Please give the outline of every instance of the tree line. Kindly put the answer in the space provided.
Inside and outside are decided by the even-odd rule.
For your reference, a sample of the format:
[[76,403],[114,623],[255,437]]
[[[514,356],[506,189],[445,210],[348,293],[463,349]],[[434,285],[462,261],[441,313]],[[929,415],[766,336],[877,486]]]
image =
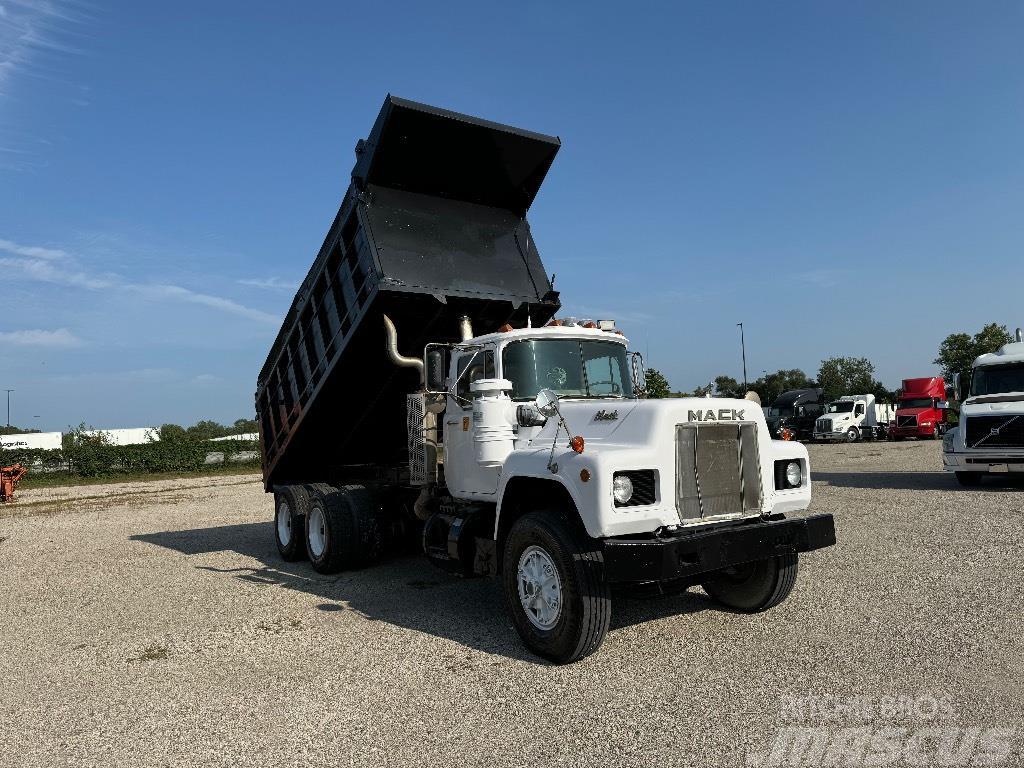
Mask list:
[[[876,399],[886,402],[896,402],[901,390],[889,390],[875,376],[875,365],[866,357],[833,357],[822,360],[815,378],[810,377],[801,369],[781,369],[773,373],[767,373],[748,384],[745,390],[742,382],[728,375],[721,375],[689,392],[674,391],[666,377],[656,369],[650,368],[645,371],[647,396],[658,398],[695,396],[744,397],[747,391],[755,391],[766,406],[784,392],[795,389],[821,387],[827,399],[831,400],[847,394],[874,394]],[[934,363],[940,367],[948,385],[952,385],[954,375],[959,374],[967,382],[974,359],[982,354],[993,352],[1013,338],[1005,325],[990,323],[974,334],[959,332],[950,334],[941,343]]]

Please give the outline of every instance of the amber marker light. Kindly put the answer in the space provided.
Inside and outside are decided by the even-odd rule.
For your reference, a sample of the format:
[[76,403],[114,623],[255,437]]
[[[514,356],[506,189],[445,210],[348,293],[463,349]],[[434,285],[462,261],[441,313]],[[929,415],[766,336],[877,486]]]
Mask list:
[[583,468],[580,472],[580,478],[582,482],[587,482],[591,479],[591,474],[588,469]]
[[582,455],[585,445],[584,437],[578,435],[573,437],[572,437],[569,443],[569,447],[575,452]]

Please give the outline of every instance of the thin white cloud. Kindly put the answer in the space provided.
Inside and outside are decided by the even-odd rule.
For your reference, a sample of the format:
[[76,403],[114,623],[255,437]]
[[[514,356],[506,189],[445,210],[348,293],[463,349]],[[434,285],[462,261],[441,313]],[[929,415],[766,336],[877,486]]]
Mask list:
[[67,257],[67,253],[60,249],[50,248],[38,246],[28,246],[4,239],[0,239],[0,250],[9,253],[19,256],[49,260],[60,260]]
[[[269,325],[277,324],[281,318],[266,312],[246,306],[229,298],[198,292],[179,285],[131,282],[112,274],[94,275],[73,267],[73,257],[62,250],[43,248],[44,254],[32,253],[39,250],[39,246],[24,246],[0,239],[0,244],[5,243],[15,246],[17,250],[0,246],[0,250],[20,254],[16,257],[0,257],[0,271],[5,271],[8,276],[19,274],[27,279],[54,284],[81,288],[101,292],[120,292],[131,293],[155,300],[167,300],[203,306],[222,312]],[[53,262],[54,253],[67,260],[57,266]]]
[[84,342],[65,328],[61,328],[54,330],[32,329],[0,332],[0,347],[7,345],[54,348],[71,348],[81,346]]
[[265,278],[253,278],[239,279],[237,282],[242,285],[268,290],[295,290],[299,285],[295,282],[281,279],[275,276]]

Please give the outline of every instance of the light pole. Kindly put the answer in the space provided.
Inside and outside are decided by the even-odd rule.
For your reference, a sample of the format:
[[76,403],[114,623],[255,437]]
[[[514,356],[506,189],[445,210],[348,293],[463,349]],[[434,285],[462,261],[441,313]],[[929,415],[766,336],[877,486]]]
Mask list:
[[748,387],[747,378],[747,373],[745,355],[745,343],[743,321],[736,324],[739,326],[741,333],[741,349],[743,365],[743,372],[744,390],[746,393]]
[[6,389],[7,397],[7,425],[8,429],[11,426],[10,421],[10,396],[14,389]]

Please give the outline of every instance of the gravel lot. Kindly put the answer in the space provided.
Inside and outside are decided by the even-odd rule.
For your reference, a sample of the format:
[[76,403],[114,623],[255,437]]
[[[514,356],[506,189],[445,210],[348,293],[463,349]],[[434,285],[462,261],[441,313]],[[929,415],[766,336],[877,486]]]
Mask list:
[[[942,471],[938,442],[811,446],[815,500],[812,509],[836,514],[839,546],[804,557],[796,590],[785,604],[765,614],[747,617],[715,608],[698,588],[674,597],[618,600],[609,636],[599,654],[569,667],[550,667],[524,652],[502,610],[496,580],[457,580],[413,556],[337,577],[320,577],[307,565],[279,561],[271,533],[272,502],[252,476],[25,491],[16,505],[0,508],[0,766],[329,765],[743,765],[748,757],[771,749],[781,729],[793,725],[795,698],[820,707],[797,722],[828,730],[861,724],[851,704],[870,702],[868,726],[931,724],[929,703],[940,702],[939,720],[951,727],[1020,727],[1024,720],[1024,664],[1021,605],[1024,484],[1008,482],[967,490]],[[892,719],[878,710],[889,697],[907,697],[916,709]],[[1018,732],[1008,766],[1024,761]]]

